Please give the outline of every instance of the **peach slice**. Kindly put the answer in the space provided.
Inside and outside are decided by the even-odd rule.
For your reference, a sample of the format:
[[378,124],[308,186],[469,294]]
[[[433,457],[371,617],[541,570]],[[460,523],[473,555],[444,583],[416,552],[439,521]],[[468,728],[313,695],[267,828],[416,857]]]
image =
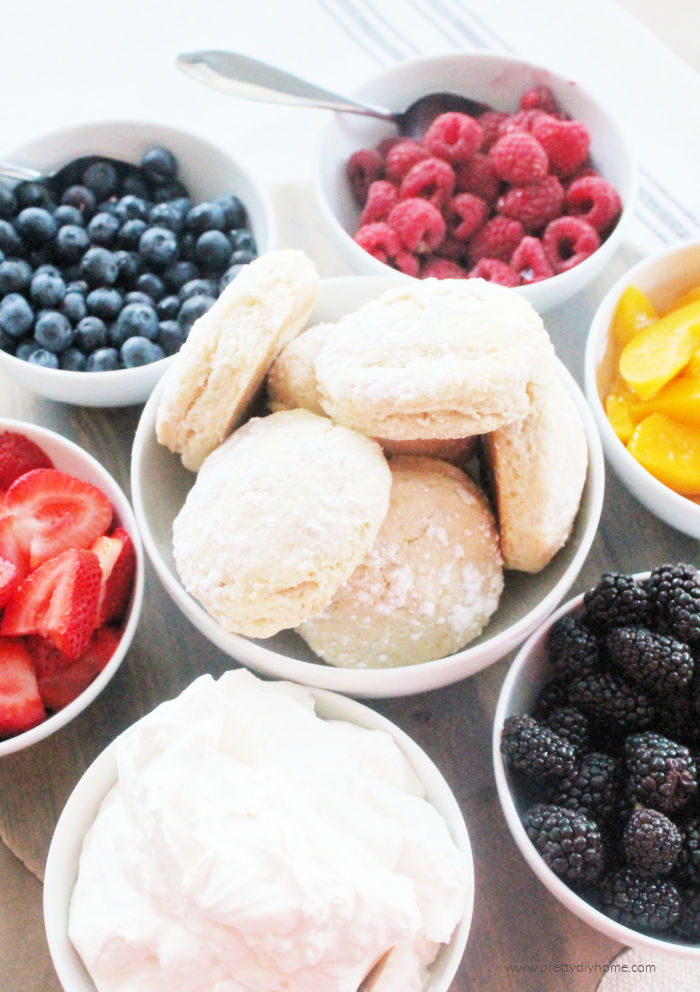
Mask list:
[[636,286],[630,285],[624,289],[618,301],[611,324],[610,332],[615,341],[622,346],[641,330],[658,319],[657,311],[646,293]]
[[653,476],[680,495],[700,495],[700,428],[677,422],[659,413],[652,413],[639,423],[627,446],[630,453]]
[[630,339],[624,347],[619,358],[619,372],[626,383],[643,401],[657,394],[668,382],[681,372],[690,361],[700,344],[700,299],[672,311],[645,327]]

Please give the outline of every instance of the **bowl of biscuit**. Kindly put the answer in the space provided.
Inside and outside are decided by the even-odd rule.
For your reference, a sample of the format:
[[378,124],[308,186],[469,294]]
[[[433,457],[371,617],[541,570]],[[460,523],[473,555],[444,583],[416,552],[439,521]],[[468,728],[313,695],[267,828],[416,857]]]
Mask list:
[[581,391],[559,360],[540,316],[520,294],[480,279],[407,281],[399,278],[348,276],[320,280],[313,262],[299,249],[268,252],[246,266],[198,321],[142,412],[132,451],[132,495],[147,554],[172,599],[199,631],[225,653],[261,674],[363,697],[397,696],[430,690],[462,679],[497,661],[519,645],[554,610],[578,575],[595,535],[602,505],[604,470],[599,438]]

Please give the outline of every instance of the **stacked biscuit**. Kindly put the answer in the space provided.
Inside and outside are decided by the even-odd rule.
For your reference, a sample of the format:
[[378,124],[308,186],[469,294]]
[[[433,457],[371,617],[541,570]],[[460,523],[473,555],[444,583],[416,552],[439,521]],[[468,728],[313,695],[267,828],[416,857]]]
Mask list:
[[[387,667],[429,661],[458,651],[480,634],[499,604],[505,569],[540,571],[567,540],[578,509],[586,473],[587,446],[578,410],[559,379],[551,341],[536,311],[517,293],[480,280],[409,280],[333,323],[307,325],[317,292],[318,273],[302,251],[269,252],[245,268],[194,327],[164,381],[157,413],[157,437],[198,474],[173,527],[174,558],[183,585],[227,631],[262,638],[292,627],[327,663],[350,667]],[[250,402],[264,384],[270,413],[249,417]]]

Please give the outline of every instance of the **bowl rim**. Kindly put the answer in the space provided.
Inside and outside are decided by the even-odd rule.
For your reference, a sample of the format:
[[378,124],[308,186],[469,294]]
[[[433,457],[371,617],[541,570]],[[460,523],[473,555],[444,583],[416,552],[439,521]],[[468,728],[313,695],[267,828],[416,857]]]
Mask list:
[[[96,756],[75,784],[60,814],[49,846],[45,868],[42,900],[45,931],[50,954],[60,981],[73,992],[73,981],[78,975],[83,982],[88,975],[68,936],[67,917],[72,889],[76,878],[82,843],[103,799],[116,782],[116,754],[121,738],[146,717],[148,713],[120,733]],[[443,945],[432,967],[438,969],[439,990],[446,992],[463,958],[473,918],[475,881],[474,858],[468,829],[463,813],[455,795],[441,771],[421,745],[393,721],[362,703],[330,690],[306,687],[314,699],[318,715],[323,719],[344,720],[372,730],[388,732],[411,765],[425,789],[425,798],[436,809],[447,826],[452,840],[465,856],[467,864],[468,886],[463,912],[448,944]],[[54,893],[64,891],[64,900],[57,905]],[[276,680],[283,684],[289,680]]]
[[[508,774],[500,750],[503,724],[506,717],[511,714],[510,701],[514,688],[525,672],[532,657],[541,657],[548,633],[553,625],[563,616],[582,611],[585,593],[580,593],[560,606],[522,645],[508,669],[500,690],[495,711],[492,733],[492,765],[501,809],[512,837],[528,866],[559,902],[595,930],[630,947],[670,954],[676,957],[700,960],[700,946],[676,943],[636,931],[610,918],[581,897],[547,866],[528,837],[522,825],[509,783]],[[650,571],[633,574],[636,580],[648,578]]]
[[[580,388],[564,364],[556,358],[559,371],[576,404],[584,423],[589,458],[586,483],[590,488],[590,512],[582,531],[579,544],[567,569],[537,605],[508,628],[489,638],[485,627],[486,639],[448,656],[414,665],[381,669],[350,669],[285,656],[241,635],[226,633],[174,577],[159,552],[150,530],[144,508],[144,490],[141,479],[142,462],[146,445],[154,433],[155,416],[163,385],[159,382],[146,403],[134,435],[131,465],[131,486],[134,509],[147,555],[167,592],[195,627],[225,653],[257,672],[359,697],[386,698],[423,692],[459,681],[495,663],[520,644],[556,607],[576,579],[596,535],[603,504],[605,473],[603,452],[593,418]],[[399,283],[395,278],[352,275],[322,279],[326,292],[333,293],[360,281],[378,290]],[[277,659],[286,667],[283,674],[277,667]]]
[[119,668],[129,649],[139,622],[143,604],[145,581],[145,554],[136,518],[125,492],[108,469],[77,443],[43,426],[10,418],[1,417],[0,422],[0,432],[10,430],[32,435],[32,439],[41,445],[42,439],[65,449],[67,453],[83,462],[95,476],[109,480],[110,486],[119,497],[117,501],[110,495],[116,517],[132,538],[136,554],[136,567],[129,611],[118,646],[103,669],[89,685],[71,702],[46,718],[35,727],[0,741],[0,757],[14,753],[45,739],[64,726],[85,709],[100,694]]

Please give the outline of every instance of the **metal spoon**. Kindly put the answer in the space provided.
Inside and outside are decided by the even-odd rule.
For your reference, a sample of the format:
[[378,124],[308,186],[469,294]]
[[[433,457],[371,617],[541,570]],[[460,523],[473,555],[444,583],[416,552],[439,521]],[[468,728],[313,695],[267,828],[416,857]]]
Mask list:
[[117,171],[119,177],[122,181],[127,175],[143,176],[139,166],[104,155],[84,155],[72,160],[58,169],[46,174],[32,168],[11,163],[0,161],[0,179],[5,179],[17,183],[25,181],[39,182],[51,193],[58,194],[70,186],[80,184],[84,173],[88,167],[97,163],[108,163],[114,166]]
[[452,93],[437,92],[425,95],[400,112],[337,94],[268,64],[240,54],[217,50],[181,53],[176,60],[178,68],[203,84],[227,94],[260,101],[321,108],[370,116],[395,123],[401,135],[416,138],[421,137],[432,120],[440,114],[449,111],[459,111],[477,117],[489,108],[486,104]]

